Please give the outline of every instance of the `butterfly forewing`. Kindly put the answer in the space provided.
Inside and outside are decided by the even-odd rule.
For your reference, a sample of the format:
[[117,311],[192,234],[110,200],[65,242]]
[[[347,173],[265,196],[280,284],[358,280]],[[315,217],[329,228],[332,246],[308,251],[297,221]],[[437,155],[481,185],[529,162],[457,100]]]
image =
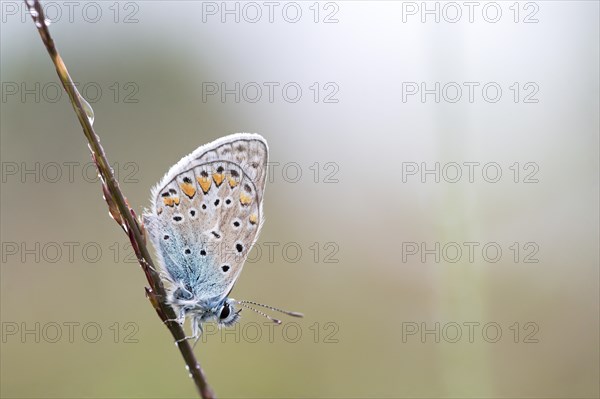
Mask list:
[[262,201],[265,187],[268,151],[267,145],[262,136],[236,133],[201,147],[175,165],[153,190],[153,208],[146,216],[146,224],[165,270],[175,284],[183,287],[199,299],[222,299],[231,290],[256,239],[262,220]]

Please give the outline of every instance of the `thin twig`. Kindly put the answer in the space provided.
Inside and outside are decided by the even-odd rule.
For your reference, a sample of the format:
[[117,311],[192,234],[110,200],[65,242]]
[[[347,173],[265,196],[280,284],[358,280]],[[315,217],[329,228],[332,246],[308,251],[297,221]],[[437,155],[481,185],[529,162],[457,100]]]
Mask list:
[[92,110],[78,92],[59,53],[49,32],[47,23],[39,0],[24,0],[27,6],[45,46],[54,64],[62,84],[69,96],[70,100],[88,141],[92,157],[97,166],[101,180],[104,197],[108,205],[110,214],[128,235],[140,265],[146,276],[149,286],[145,288],[146,294],[157,313],[163,322],[168,328],[177,342],[191,377],[195,383],[201,397],[205,399],[214,398],[214,394],[208,383],[201,367],[197,360],[181,326],[175,320],[177,316],[174,310],[165,302],[166,292],[146,246],[146,236],[144,227],[137,219],[135,213],[120,190],[119,185],[86,111],[86,106],[90,112]]

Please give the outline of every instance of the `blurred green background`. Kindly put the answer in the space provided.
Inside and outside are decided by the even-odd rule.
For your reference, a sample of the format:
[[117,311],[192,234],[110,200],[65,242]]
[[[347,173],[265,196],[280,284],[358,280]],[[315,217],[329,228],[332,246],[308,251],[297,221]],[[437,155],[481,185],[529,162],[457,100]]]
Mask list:
[[[265,199],[266,220],[258,243],[231,296],[304,312],[307,317],[275,326],[246,310],[237,329],[218,331],[211,327],[195,350],[218,397],[599,397],[598,244],[599,2],[577,1],[502,2],[495,6],[479,2],[471,23],[464,3],[411,2],[247,3],[145,1],[48,3],[52,34],[72,76],[95,109],[95,127],[131,205],[139,212],[149,204],[149,191],[171,165],[200,145],[232,132],[258,132],[268,140],[273,164]],[[3,1],[1,33],[1,243],[1,396],[6,398],[61,397],[195,397],[195,390],[170,335],[144,296],[145,280],[120,229],[108,216],[83,135],[65,94],[60,95],[55,71],[22,2]],[[434,89],[439,81],[439,94],[409,95],[408,89]],[[471,182],[465,162],[479,162]],[[439,180],[422,169],[433,169],[439,161]],[[462,87],[462,97],[454,103],[456,86]],[[491,101],[498,86],[503,90],[497,102]],[[473,102],[468,99],[468,85],[474,87]],[[462,176],[454,183],[457,163]],[[498,168],[503,175],[492,184]]]

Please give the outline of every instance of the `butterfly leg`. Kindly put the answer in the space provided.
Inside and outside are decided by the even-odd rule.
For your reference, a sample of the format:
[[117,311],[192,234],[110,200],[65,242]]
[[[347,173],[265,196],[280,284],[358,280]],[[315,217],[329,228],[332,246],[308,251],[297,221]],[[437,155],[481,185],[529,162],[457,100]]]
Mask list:
[[175,341],[176,346],[177,345],[182,342],[188,340],[190,340],[196,338],[195,336],[186,336],[183,338]]
[[203,332],[202,327],[198,319],[195,318],[193,321],[192,328],[192,336],[187,336],[181,339],[175,341],[176,345],[183,341],[188,340],[195,339],[193,346],[194,348],[195,346],[199,340]]
[[[192,331],[193,335],[191,336],[186,336],[183,338],[175,341],[176,346],[177,345],[181,342],[192,339],[197,338],[195,328],[192,321]],[[184,317],[182,316],[183,312],[181,310],[180,313],[181,317]]]
[[180,325],[184,325],[183,324],[185,320],[184,319],[176,318],[174,319],[167,319],[162,322],[165,324],[172,322],[176,322]]
[[196,345],[200,339],[201,335],[202,335],[203,331],[201,323],[200,318],[195,318],[193,319],[193,323],[192,330],[193,334],[196,338],[192,347],[194,349]]
[[173,283],[173,281],[169,274],[163,271],[161,271],[158,273],[160,278],[164,281],[166,281],[170,283]]
[[176,322],[182,326],[185,321],[185,312],[183,308],[182,307],[179,311],[179,317],[174,319],[167,319],[162,323],[166,324],[170,322]]

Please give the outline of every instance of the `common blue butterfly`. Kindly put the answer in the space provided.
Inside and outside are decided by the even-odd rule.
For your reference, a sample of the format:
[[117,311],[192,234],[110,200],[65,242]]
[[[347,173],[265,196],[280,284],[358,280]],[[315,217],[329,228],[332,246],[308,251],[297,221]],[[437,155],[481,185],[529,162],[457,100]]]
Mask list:
[[228,297],[256,240],[264,219],[262,206],[267,173],[268,147],[266,140],[258,134],[239,133],[227,136],[200,147],[174,165],[153,189],[151,195],[151,208],[144,213],[144,221],[158,256],[158,260],[163,270],[162,276],[170,284],[167,302],[177,308],[181,324],[187,315],[192,318],[192,337],[198,338],[202,332],[202,323],[213,320],[222,325],[229,326],[238,321],[241,309],[237,310],[236,305],[246,307],[276,322],[281,322],[248,305],[260,306],[293,316],[302,317],[299,313],[291,312],[249,301],[237,301]]

